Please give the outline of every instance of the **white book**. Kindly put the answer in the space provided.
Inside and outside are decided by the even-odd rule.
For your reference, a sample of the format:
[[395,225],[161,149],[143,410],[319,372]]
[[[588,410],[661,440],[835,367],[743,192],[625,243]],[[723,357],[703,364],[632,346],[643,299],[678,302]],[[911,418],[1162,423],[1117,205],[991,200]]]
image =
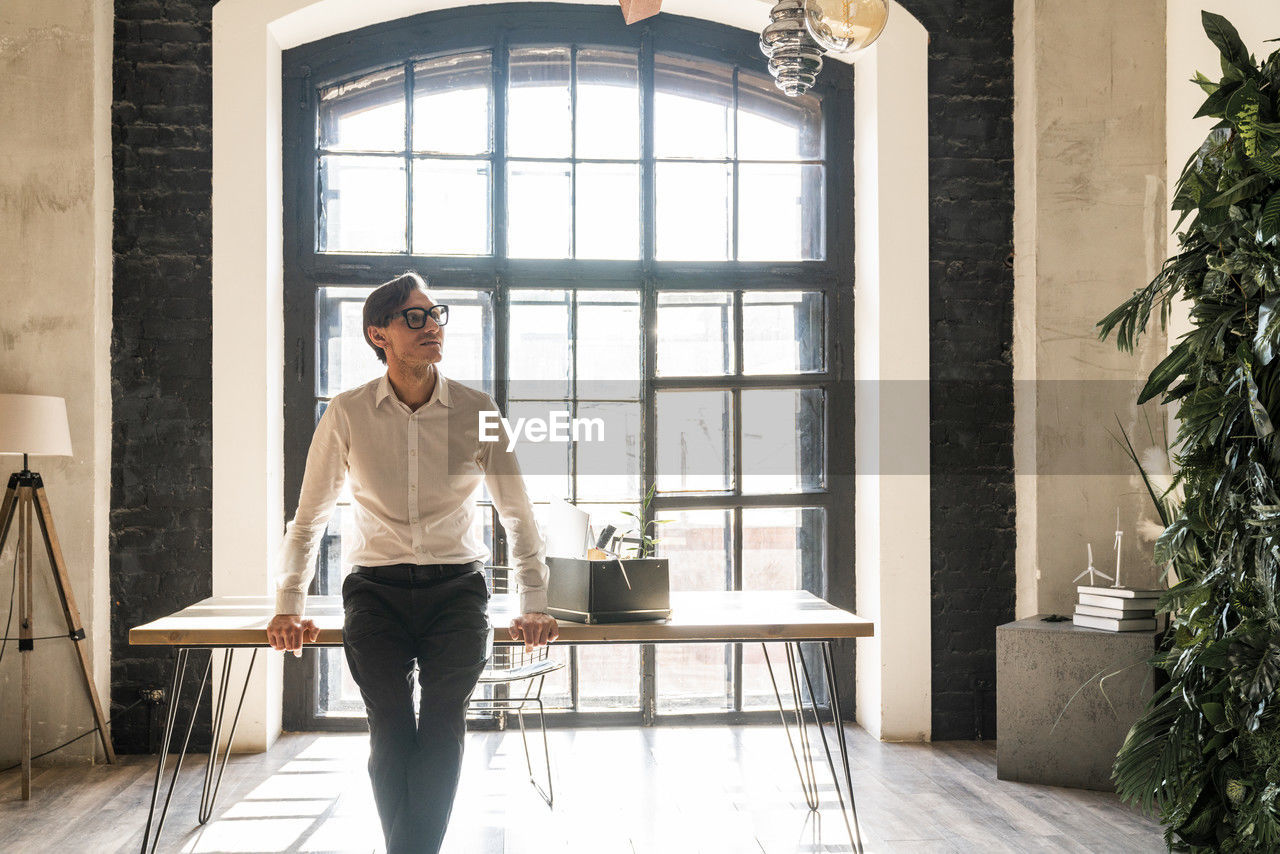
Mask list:
[[1075,614],[1107,618],[1118,620],[1125,619],[1145,619],[1154,618],[1154,610],[1126,610],[1080,603],[1075,607]]
[[1074,625],[1111,631],[1137,631],[1154,630],[1156,626],[1155,618],[1129,619],[1120,620],[1086,615],[1076,613],[1073,618]]
[[1123,598],[1082,593],[1078,596],[1080,604],[1102,607],[1120,610],[1154,611],[1158,598]]
[[1078,593],[1125,598],[1157,598],[1166,591],[1160,589],[1140,589],[1125,587],[1086,586],[1082,585],[1078,587]]

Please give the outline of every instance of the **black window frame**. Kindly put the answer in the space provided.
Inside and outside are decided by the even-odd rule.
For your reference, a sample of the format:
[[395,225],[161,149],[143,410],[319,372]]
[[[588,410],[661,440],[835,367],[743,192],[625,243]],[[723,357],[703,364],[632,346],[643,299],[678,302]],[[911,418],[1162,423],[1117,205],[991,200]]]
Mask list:
[[[740,390],[758,388],[826,388],[825,490],[772,496],[726,493],[657,495],[654,511],[729,507],[735,518],[732,561],[735,588],[742,581],[742,510],[757,507],[823,507],[826,512],[826,577],[805,579],[805,587],[850,610],[854,605],[853,206],[853,68],[828,60],[812,92],[821,99],[824,137],[826,226],[824,259],[794,262],[665,262],[653,260],[653,156],[650,119],[642,129],[641,180],[643,245],[639,261],[506,259],[505,221],[501,215],[494,222],[493,255],[481,257],[317,253],[316,144],[317,89],[409,60],[470,49],[492,49],[496,70],[507,48],[539,45],[630,48],[639,51],[642,108],[652,116],[654,52],[695,56],[768,75],[756,34],[706,21],[664,14],[627,27],[615,7],[520,3],[441,10],[368,27],[284,51],[282,59],[282,141],[284,204],[284,412],[285,524],[295,511],[316,416],[315,373],[319,363],[315,302],[316,288],[325,285],[375,286],[410,268],[423,272],[436,287],[492,290],[495,315],[495,398],[504,410],[507,404],[507,296],[513,280],[520,288],[640,290],[643,324],[644,437],[652,437],[656,392],[668,389],[728,389],[740,417]],[[824,293],[826,362],[823,372],[776,376],[742,375],[742,292],[814,290]],[[734,293],[737,375],[689,378],[654,377],[656,293],[684,289]],[[653,702],[654,653],[652,645],[641,645],[641,710],[564,712],[552,717],[564,725],[726,724],[776,721],[776,711],[728,711],[692,714],[657,714]],[[363,718],[319,714],[318,658],[306,655],[301,661],[286,656],[284,723],[286,730],[358,730],[365,726]],[[504,119],[495,96],[493,174],[494,210],[505,211]],[[840,642],[836,651],[842,705],[853,715],[853,642]],[[642,490],[651,485],[656,461],[655,442],[642,441]],[[737,670],[735,708],[741,709],[741,644],[730,647]],[[502,560],[505,543],[495,517],[495,563]],[[505,81],[495,69],[495,92]],[[310,592],[321,593],[319,572]]]

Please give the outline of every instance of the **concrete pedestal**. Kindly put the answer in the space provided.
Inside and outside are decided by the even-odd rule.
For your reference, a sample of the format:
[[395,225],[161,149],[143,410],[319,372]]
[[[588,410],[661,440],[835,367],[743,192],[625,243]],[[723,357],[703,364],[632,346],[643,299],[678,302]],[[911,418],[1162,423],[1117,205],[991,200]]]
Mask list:
[[[1156,631],[1110,632],[1074,626],[1071,622],[1044,622],[1041,615],[997,627],[997,778],[1005,780],[1112,791],[1111,770],[1114,759],[1131,725],[1136,721],[1153,690],[1152,671],[1147,662],[1155,650]],[[1118,671],[1099,686],[1098,672],[1104,676]],[[1072,699],[1072,695],[1088,681],[1088,686]]]

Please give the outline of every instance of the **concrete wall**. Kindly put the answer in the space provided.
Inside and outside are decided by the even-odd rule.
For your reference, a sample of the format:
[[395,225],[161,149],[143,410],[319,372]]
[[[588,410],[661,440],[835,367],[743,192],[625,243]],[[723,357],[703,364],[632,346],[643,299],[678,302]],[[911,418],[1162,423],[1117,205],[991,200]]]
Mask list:
[[[1097,568],[1114,574],[1117,507],[1124,536],[1121,582],[1133,585],[1153,584],[1158,574],[1149,557],[1151,544],[1134,535],[1140,518],[1155,518],[1152,506],[1113,437],[1120,426],[1143,445],[1149,445],[1147,415],[1133,406],[1146,377],[1166,350],[1158,326],[1133,355],[1118,351],[1113,340],[1098,341],[1094,324],[1155,275],[1165,256],[1165,4],[1159,0],[1138,0],[1122,4],[1096,0],[1067,4],[1046,0],[1017,0],[1015,7],[1015,453],[1017,476],[1017,616],[1072,611],[1076,594],[1073,579],[1086,566],[1086,543],[1092,543]],[[1159,430],[1159,414],[1151,413],[1150,422]]]
[[[110,430],[110,383],[109,360],[111,277],[110,248],[111,192],[109,117],[112,10],[108,0],[46,0],[0,4],[0,225],[0,299],[0,392],[65,396],[74,456],[62,458],[33,458],[32,465],[43,477],[85,630],[97,688],[105,703],[109,681],[107,562]],[[33,753],[53,747],[92,727],[93,721],[83,679],[69,639],[37,641],[33,653]],[[9,641],[0,670],[0,762],[6,766],[19,755],[20,655]],[[46,559],[38,544],[35,565],[35,635],[55,634],[66,631]],[[16,531],[0,556],[0,614],[8,614]],[[99,749],[94,738],[86,738],[48,758],[50,762],[89,761]],[[21,469],[21,457],[0,457],[3,473]],[[16,613],[7,634],[17,636]]]

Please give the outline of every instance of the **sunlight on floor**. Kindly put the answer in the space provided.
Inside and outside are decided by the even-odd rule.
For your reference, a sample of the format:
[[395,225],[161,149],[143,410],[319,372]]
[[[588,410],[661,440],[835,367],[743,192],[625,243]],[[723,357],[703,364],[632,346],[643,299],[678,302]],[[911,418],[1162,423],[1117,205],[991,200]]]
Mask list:
[[[556,795],[555,808],[549,810],[530,785],[518,732],[468,734],[463,775],[444,849],[447,854],[498,854],[527,851],[616,852],[714,852],[718,854],[770,851],[850,851],[824,762],[817,766],[825,810],[815,815],[804,805],[791,755],[779,728],[686,728],[666,730],[610,729],[553,730],[550,734]],[[217,852],[383,852],[382,839],[366,771],[367,735],[313,735],[303,748],[241,798],[221,800],[214,819],[181,842],[183,854],[213,854]],[[532,743],[535,773],[542,771],[537,741]]]

